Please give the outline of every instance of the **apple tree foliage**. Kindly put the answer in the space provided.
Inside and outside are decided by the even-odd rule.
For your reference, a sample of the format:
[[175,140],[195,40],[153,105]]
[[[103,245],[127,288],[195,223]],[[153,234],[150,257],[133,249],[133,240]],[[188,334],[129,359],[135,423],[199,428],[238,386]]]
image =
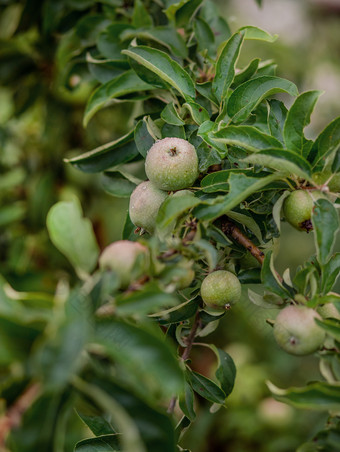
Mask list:
[[[98,268],[100,251],[92,225],[84,216],[79,201],[59,202],[49,209],[47,227],[51,241],[74,267],[77,277],[71,287],[61,279],[53,294],[16,292],[3,277],[0,281],[0,299],[2,396],[8,404],[4,419],[10,419],[6,443],[9,450],[24,452],[35,450],[62,450],[66,421],[73,410],[93,434],[74,445],[75,452],[115,451],[150,452],[181,450],[181,436],[196,418],[196,399],[207,399],[213,411],[226,407],[234,385],[236,368],[232,357],[204,337],[218,328],[221,317],[228,316],[228,309],[216,309],[204,305],[200,293],[201,281],[214,270],[227,270],[236,275],[243,287],[242,297],[248,297],[259,309],[270,306],[282,309],[293,303],[317,310],[322,305],[331,305],[336,309],[330,318],[315,321],[327,334],[327,340],[317,353],[323,378],[304,387],[278,388],[268,382],[269,388],[276,399],[298,407],[329,412],[329,423],[313,440],[301,446],[299,451],[329,450],[340,435],[337,416],[340,411],[340,327],[338,311],[340,296],[334,290],[340,267],[340,254],[333,251],[339,224],[337,208],[340,188],[333,183],[340,171],[340,118],[336,118],[312,141],[304,133],[320,91],[299,92],[294,83],[275,75],[276,64],[255,57],[244,67],[239,67],[238,60],[244,41],[251,40],[275,41],[276,37],[256,27],[246,26],[232,32],[212,1],[192,0],[134,0],[65,0],[44,2],[45,14],[41,26],[46,39],[54,33],[59,33],[58,54],[66,73],[65,80],[74,82],[80,72],[97,83],[89,98],[84,113],[85,128],[98,111],[109,105],[133,104],[129,133],[65,162],[86,173],[100,173],[103,190],[117,197],[129,197],[141,180],[134,174],[135,165],[143,166],[149,148],[161,138],[176,137],[189,141],[197,150],[200,176],[182,197],[169,193],[158,212],[155,231],[152,235],[136,230],[127,213],[122,239],[139,242],[148,249],[148,261],[136,259],[129,287],[122,290],[118,273]],[[294,274],[288,269],[280,276],[274,268],[274,249],[280,239],[284,200],[296,189],[317,193],[310,222],[316,251]],[[210,379],[190,367],[190,348],[203,345],[211,349],[216,361],[216,374]],[[178,290],[178,281],[188,265],[196,274],[189,286]],[[256,258],[250,267],[241,265],[249,252]],[[25,411],[18,423],[13,420],[13,411]],[[248,284],[257,285],[258,291],[248,289]],[[320,183],[320,174],[328,175]],[[23,71],[28,60],[22,59]],[[25,7],[35,7],[31,1]],[[301,241],[307,232],[301,231]]]

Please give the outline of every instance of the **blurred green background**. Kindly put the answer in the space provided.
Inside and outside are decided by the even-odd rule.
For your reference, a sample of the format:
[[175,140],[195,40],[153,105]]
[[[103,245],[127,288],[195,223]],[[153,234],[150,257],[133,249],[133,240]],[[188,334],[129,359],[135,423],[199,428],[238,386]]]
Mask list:
[[[89,74],[81,69],[70,71],[63,58],[69,43],[52,32],[39,34],[36,22],[22,23],[24,3],[0,0],[0,272],[17,291],[45,290],[53,293],[57,282],[63,279],[73,281],[75,276],[70,265],[49,241],[45,225],[47,211],[57,201],[79,196],[86,216],[91,219],[99,243],[102,248],[111,242],[120,239],[129,199],[114,198],[104,191],[97,176],[80,172],[63,162],[63,158],[72,157],[116,138],[129,131],[134,114],[132,103],[120,103],[99,112],[84,130],[81,121],[87,97],[95,85]],[[276,312],[259,308],[249,303],[245,290],[242,303],[225,317],[219,329],[211,337],[211,342],[227,350],[235,360],[238,370],[236,385],[227,410],[211,414],[202,402],[197,422],[184,436],[182,445],[196,452],[215,451],[241,452],[246,451],[271,452],[290,452],[324,426],[325,415],[299,411],[271,400],[265,381],[269,380],[278,386],[299,385],[321,377],[314,357],[295,358],[282,352],[273,341],[271,329],[264,319],[275,317]],[[233,31],[243,25],[256,25],[280,36],[275,43],[247,42],[241,55],[240,67],[254,55],[277,62],[277,75],[293,80],[301,91],[316,89],[324,91],[313,113],[307,136],[315,137],[327,123],[340,114],[340,2],[335,0],[264,0],[262,9],[252,0],[219,1],[219,5]],[[313,234],[308,236],[284,224],[280,249],[276,261],[280,273],[288,267],[294,269],[314,252]],[[214,371],[213,357],[206,348],[196,347],[193,353],[193,366],[203,374],[212,375]]]

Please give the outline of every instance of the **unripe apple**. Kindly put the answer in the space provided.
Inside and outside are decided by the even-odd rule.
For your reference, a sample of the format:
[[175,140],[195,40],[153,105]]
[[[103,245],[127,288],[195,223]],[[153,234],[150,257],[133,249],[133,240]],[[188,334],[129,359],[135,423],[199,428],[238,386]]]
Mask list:
[[160,205],[161,205],[168,195],[167,193],[159,189],[150,181],[145,181],[138,185],[132,193],[130,198],[129,211],[129,215],[132,222],[135,226],[142,228],[148,232],[153,234],[156,224],[156,219]]
[[205,304],[211,307],[223,307],[228,304],[234,304],[241,298],[241,285],[237,277],[231,272],[223,270],[217,270],[206,276],[202,283],[201,290],[201,296]]
[[313,309],[303,306],[296,306],[292,305],[283,309],[277,316],[274,326],[274,336],[279,346],[288,353],[295,355],[305,355],[310,354],[318,350],[325,340],[325,332],[316,324],[315,319],[321,319],[320,315]]
[[151,147],[146,156],[145,169],[148,178],[160,189],[170,191],[190,187],[197,178],[199,174],[198,165],[198,158],[194,146],[184,139],[168,137],[158,141]]
[[181,270],[181,275],[176,281],[176,286],[179,290],[187,288],[192,282],[195,276],[195,273],[192,267],[194,261],[190,261],[186,259],[183,259],[178,265],[178,266]]
[[[102,252],[99,258],[99,265],[102,270],[112,270],[118,275],[122,288],[127,288],[133,279],[139,278],[144,272],[145,264],[146,266],[148,249],[139,243],[126,240],[122,240],[113,243],[106,247]],[[140,267],[136,269],[134,267],[138,258],[142,261]]]
[[292,192],[285,200],[283,206],[284,215],[287,221],[298,230],[304,230],[308,232],[313,229],[311,221],[312,212],[314,204],[314,201],[322,196],[321,192],[317,190],[313,190],[313,192],[309,192],[308,190],[297,190]]

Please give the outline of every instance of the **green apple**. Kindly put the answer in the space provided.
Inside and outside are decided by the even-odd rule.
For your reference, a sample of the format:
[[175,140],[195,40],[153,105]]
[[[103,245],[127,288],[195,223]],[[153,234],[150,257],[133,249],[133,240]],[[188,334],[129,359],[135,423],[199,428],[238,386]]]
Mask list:
[[198,159],[196,151],[193,145],[183,139],[173,137],[169,137],[158,141],[151,147],[146,156],[145,169],[147,176],[152,183],[160,189],[170,191],[183,189],[191,186],[197,178],[199,174],[198,165]]
[[181,276],[176,279],[176,286],[178,290],[184,289],[190,286],[195,277],[195,273],[192,267],[193,265],[193,261],[189,261],[188,259],[184,259],[178,264],[178,268],[182,269],[181,270]]
[[[127,288],[133,280],[139,278],[144,273],[147,262],[148,251],[146,247],[139,243],[126,240],[121,240],[108,245],[102,252],[99,258],[99,267],[103,270],[110,270],[115,272],[119,277],[122,288]],[[136,260],[140,258],[141,265],[135,268]]]
[[206,305],[213,308],[222,307],[229,304],[231,305],[237,302],[241,296],[241,285],[237,277],[231,272],[224,270],[217,270],[206,276],[202,283],[201,290],[201,295],[203,300]]
[[288,353],[295,355],[305,355],[310,354],[318,350],[325,340],[325,331],[316,324],[315,319],[321,319],[320,315],[313,309],[303,306],[290,305],[290,306],[284,308],[277,316],[274,326],[274,336],[279,346]]
[[321,192],[317,190],[307,191],[309,190],[297,190],[292,192],[285,200],[283,206],[284,215],[286,220],[294,227],[299,230],[304,230],[308,232],[313,229],[311,220],[312,212],[315,200],[323,196]]
[[156,224],[156,219],[160,205],[166,199],[168,195],[166,192],[159,189],[150,181],[145,181],[137,186],[131,195],[129,206],[129,215],[131,220],[134,225],[143,229],[150,233],[154,232]]

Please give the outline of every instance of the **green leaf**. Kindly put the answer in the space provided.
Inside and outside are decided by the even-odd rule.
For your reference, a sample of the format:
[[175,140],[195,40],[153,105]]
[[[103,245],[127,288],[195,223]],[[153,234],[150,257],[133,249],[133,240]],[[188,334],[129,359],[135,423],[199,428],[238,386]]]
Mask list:
[[181,215],[188,210],[194,207],[200,203],[199,199],[189,195],[184,195],[179,197],[168,197],[162,204],[159,210],[157,217],[157,227],[160,229],[165,229],[175,220]]
[[176,126],[169,124],[164,124],[164,126],[162,128],[162,138],[171,137],[175,137],[183,139],[187,139],[186,138],[185,130],[183,126]]
[[315,241],[317,252],[318,261],[322,266],[326,264],[330,257],[334,244],[336,238],[336,234],[339,228],[339,220],[337,211],[331,202],[325,199],[318,199],[315,204],[312,214],[312,221],[315,232]]
[[188,73],[175,61],[172,59],[164,52],[144,46],[136,46],[122,52],[139,63],[144,66],[179,91],[179,92],[183,97],[188,96],[195,99],[195,89],[194,84]]
[[196,148],[197,154],[199,161],[199,171],[202,172],[206,172],[209,167],[216,164],[220,164],[221,162],[221,158],[217,150],[203,142],[197,147]]
[[75,446],[74,452],[116,452],[121,450],[119,439],[119,434],[113,434],[109,435],[98,436],[97,438],[89,438],[78,442]]
[[104,347],[107,354],[120,363],[129,371],[139,378],[148,390],[155,391],[169,397],[183,391],[183,375],[173,351],[165,341],[155,331],[150,332],[142,328],[141,323],[137,326],[113,318],[111,319],[104,319],[98,322],[96,330],[96,342],[100,344]]
[[176,26],[178,27],[187,26],[188,22],[189,24],[194,16],[201,5],[203,0],[191,0],[189,1],[188,1],[176,11],[175,16]]
[[257,152],[250,155],[243,159],[243,161],[271,168],[281,172],[287,176],[296,175],[302,178],[309,180],[311,179],[311,169],[310,165],[305,158],[291,151],[283,149],[268,149],[266,150]]
[[240,85],[248,80],[256,73],[260,60],[259,58],[255,58],[242,70],[237,73],[234,78],[233,83],[233,87],[236,87]]
[[181,304],[166,310],[150,315],[151,318],[156,318],[159,323],[166,325],[181,322],[190,318],[195,314],[198,308],[198,302],[197,297]]
[[0,227],[3,227],[15,222],[22,220],[25,216],[27,212],[27,207],[23,203],[19,201],[20,202],[14,202],[13,204],[0,207]]
[[286,291],[279,280],[276,272],[274,268],[273,255],[273,251],[268,251],[265,256],[261,271],[261,278],[263,282],[265,288],[271,292],[285,299],[291,295]]
[[202,190],[206,193],[212,193],[220,191],[229,191],[229,177],[231,173],[244,173],[244,170],[234,169],[227,170],[223,170],[214,172],[206,175],[201,181],[201,186]]
[[33,364],[34,374],[38,377],[43,379],[46,390],[53,392],[58,392],[66,386],[74,375],[82,368],[83,361],[82,354],[89,339],[91,325],[88,319],[89,313],[89,299],[79,292],[74,290],[67,300],[68,314],[58,326],[57,319],[55,321],[57,328],[52,330],[47,329],[44,336],[37,346],[33,359]]
[[127,29],[131,27],[127,24],[117,23],[113,23],[100,33],[97,40],[97,47],[102,56],[103,56],[111,61],[118,62],[124,62],[125,66],[127,63],[127,58],[120,53],[125,48],[120,39],[120,35]]
[[135,0],[134,5],[134,7],[132,17],[132,25],[137,28],[141,27],[152,26],[153,24],[152,18],[149,14],[142,1],[140,0]]
[[333,255],[326,264],[322,266],[321,285],[321,290],[323,294],[327,294],[333,287],[337,279],[340,274],[340,252]]
[[170,103],[164,108],[161,113],[161,117],[166,123],[178,126],[186,124],[184,123],[186,122],[182,120],[177,111],[175,107],[173,102]]
[[217,378],[221,385],[221,387],[227,397],[230,395],[233,389],[235,381],[236,373],[236,367],[234,362],[230,355],[223,350],[216,347],[210,344],[210,348],[213,350],[217,357],[218,361],[218,367],[215,374]]
[[320,410],[331,410],[338,411],[340,408],[340,384],[332,384],[325,382],[310,383],[307,387],[295,388],[293,387],[285,390],[278,388],[271,383],[267,383],[269,388],[273,395],[277,400],[294,406],[298,408]]
[[202,206],[199,206],[194,212],[197,217],[201,219],[214,219],[230,211],[246,199],[252,194],[262,189],[267,185],[281,177],[279,173],[270,175],[265,177],[255,178],[257,177],[250,177],[242,173],[236,174],[231,172],[228,180],[230,188],[228,195],[221,199],[217,198],[211,203],[207,202],[202,202]]
[[140,120],[137,124],[134,131],[134,138],[136,146],[140,154],[145,158],[149,149],[151,148],[154,143],[155,142],[153,138],[150,134],[146,123],[145,120]]
[[275,138],[262,132],[255,127],[251,126],[233,126],[231,125],[213,133],[214,140],[222,143],[236,146],[241,147],[252,152],[269,148],[281,148],[282,146],[280,142]]
[[211,118],[210,117],[206,109],[199,104],[191,100],[187,99],[187,102],[183,104],[183,107],[187,108],[190,112],[191,116],[196,123],[196,124],[200,125],[206,121],[207,121]]
[[270,108],[268,118],[268,125],[272,136],[279,140],[280,142],[284,143],[283,134],[283,130],[287,115],[287,109],[284,104],[280,101],[275,99],[268,100],[268,103]]
[[278,37],[278,35],[272,35],[264,30],[254,26],[245,26],[239,29],[240,32],[244,31],[245,32],[244,39],[249,40],[260,40],[272,43],[276,41]]
[[138,150],[134,141],[134,131],[132,131],[118,139],[103,145],[93,150],[71,159],[65,159],[65,162],[70,163],[82,171],[90,173],[100,172],[114,166],[116,166],[122,163],[126,163],[132,160],[139,155]]
[[134,37],[142,40],[153,41],[165,47],[176,56],[182,58],[186,58],[188,53],[186,45],[183,39],[180,34],[176,32],[175,28],[168,26],[157,26],[159,27],[144,28],[135,30],[131,29],[126,30],[122,35],[122,38],[125,39],[132,40]]
[[133,70],[129,70],[96,89],[90,97],[86,106],[84,117],[84,126],[85,128],[90,120],[98,110],[108,105],[109,101],[132,93],[154,89],[154,86],[144,82],[139,78]]
[[338,149],[335,155],[334,160],[333,160],[331,169],[332,173],[338,173],[340,170],[340,149]]
[[81,412],[79,409],[76,409],[76,413],[80,418],[92,432],[96,436],[112,435],[116,432],[112,426],[108,421],[98,414],[97,410],[90,408],[86,407],[86,415],[84,412],[84,408]]
[[192,369],[187,369],[187,376],[190,383],[194,391],[202,397],[214,403],[223,404],[225,403],[226,395],[222,389],[215,383],[211,380],[198,373],[190,370]]
[[263,99],[277,93],[284,92],[296,97],[298,93],[296,85],[289,81],[275,76],[262,76],[251,80],[250,80],[237,87],[228,100],[227,109],[228,114],[234,123],[239,123],[243,122]]
[[115,300],[116,306],[116,311],[118,315],[126,316],[131,315],[139,316],[156,312],[165,307],[169,307],[178,304],[178,300],[175,295],[162,291],[156,284],[151,283],[144,285],[142,292],[141,290],[128,295],[122,294],[121,296],[117,296]]
[[59,202],[51,208],[47,216],[47,228],[52,242],[69,260],[74,267],[76,271],[81,278],[86,276],[93,271],[97,263],[99,252],[99,248],[93,231],[91,222],[83,216],[82,210],[79,202],[71,201],[73,202]]
[[112,195],[117,197],[128,198],[136,187],[139,182],[133,180],[126,175],[119,171],[106,171],[101,176],[101,184],[104,190],[108,193]]
[[310,117],[318,98],[322,92],[314,90],[316,91],[308,91],[301,94],[295,100],[288,113],[285,123],[283,132],[285,143],[287,148],[302,155],[303,146],[306,140],[303,133],[304,128],[310,123]]
[[325,319],[321,321],[319,319],[315,319],[316,323],[327,332],[327,334],[334,338],[336,341],[340,342],[340,321],[336,319]]
[[[160,449],[164,452],[174,452],[175,448],[175,435],[173,423],[169,416],[165,414],[163,410],[157,410],[145,402],[148,395],[142,386],[138,388],[142,395],[138,397],[131,390],[128,390],[114,382],[111,376],[106,373],[89,380],[94,383],[91,385],[101,389],[108,398],[113,398],[124,410],[128,414],[134,425],[138,430],[141,438],[144,444],[143,452],[159,452]],[[122,433],[120,442],[122,446],[122,450],[126,450],[124,446],[123,440],[127,441],[128,430],[118,429]],[[112,419],[113,423],[119,427],[115,416],[110,415],[109,411],[105,409],[107,418]],[[97,405],[96,396],[92,397]]]
[[313,163],[313,168],[322,169],[326,161],[326,157],[332,153],[332,152],[336,151],[340,144],[340,117],[338,117],[329,124],[320,134],[317,138],[314,144],[310,154],[310,159]]
[[99,385],[87,383],[79,378],[74,378],[72,383],[76,388],[79,391],[85,394],[87,398],[91,400],[107,414],[105,415],[109,415],[121,434],[120,436],[122,449],[125,452],[145,452],[145,448],[141,437],[141,433],[133,419],[132,414],[126,410],[124,402],[121,404],[115,400],[113,391],[109,392],[105,391],[103,382]]
[[216,130],[216,125],[214,122],[210,121],[206,121],[200,126],[198,130],[197,135],[202,138],[207,145],[212,147],[217,151],[219,155],[223,158],[227,155],[227,147],[223,144],[216,141],[214,139],[213,131]]
[[181,409],[184,414],[190,421],[194,421],[196,417],[196,414],[194,408],[194,394],[193,390],[191,386],[187,381],[185,384],[185,390],[183,394],[180,398],[179,401],[179,405]]
[[238,32],[233,35],[230,38],[226,43],[217,61],[216,66],[216,71],[214,79],[212,85],[212,90],[216,97],[220,102],[227,96],[228,90],[234,78],[235,74],[235,68],[243,40],[244,38],[243,33]]
[[208,54],[212,54],[214,48],[215,38],[213,33],[210,27],[205,20],[199,17],[196,17],[194,23],[193,22],[195,36],[197,41],[198,50],[202,52],[202,51],[207,50]]

